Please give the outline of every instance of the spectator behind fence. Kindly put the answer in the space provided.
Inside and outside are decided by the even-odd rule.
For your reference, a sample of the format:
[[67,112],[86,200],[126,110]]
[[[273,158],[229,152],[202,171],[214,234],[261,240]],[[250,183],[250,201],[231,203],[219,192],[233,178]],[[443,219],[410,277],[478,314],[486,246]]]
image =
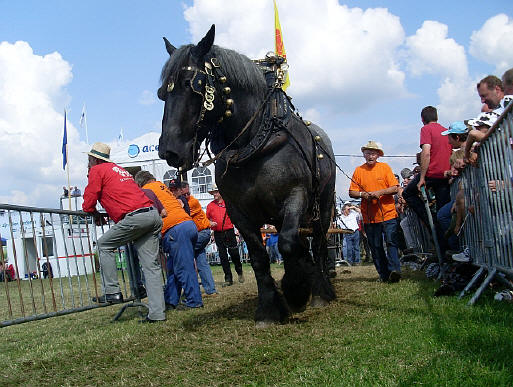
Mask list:
[[[163,220],[162,233],[162,247],[167,256],[167,278],[164,295],[167,309],[175,309],[182,310],[202,307],[203,303],[194,264],[194,246],[197,241],[198,235],[196,226],[192,219],[184,210],[179,202],[163,182],[157,181],[149,171],[139,171],[135,177],[136,183],[144,189],[152,190],[166,209],[167,215]],[[180,298],[183,292],[186,298],[185,305],[180,305]]]
[[[436,210],[439,211],[444,205],[450,201],[450,193],[448,180],[444,175],[445,171],[450,170],[449,159],[452,152],[452,148],[448,141],[447,137],[441,134],[446,130],[442,125],[437,123],[438,118],[436,108],[428,106],[421,111],[421,118],[424,125],[421,129],[420,137],[421,157],[420,167],[421,171],[419,175],[415,176],[404,190],[402,195],[407,204],[429,228],[429,223],[428,216],[423,201],[419,196],[419,192],[422,186],[433,189],[436,200]],[[440,228],[435,220],[435,227],[442,252],[447,248]]]
[[[464,148],[467,140],[468,129],[464,122],[456,121],[451,124],[448,130],[442,132],[442,135],[447,136],[450,144],[453,149],[459,149],[458,153],[453,153],[450,158],[450,170],[445,172],[445,176],[451,180],[458,176],[461,169],[464,168],[463,157],[463,152],[462,148]],[[460,207],[463,196],[463,190],[459,190],[455,197],[451,198],[452,200],[445,204],[437,213],[437,219],[449,247],[453,250],[458,250],[459,248],[458,240],[455,235],[454,230],[454,221],[453,223],[453,227],[450,231],[451,223],[453,220],[453,214],[456,214],[456,201]]]
[[503,85],[501,79],[493,75],[489,75],[482,79],[477,85],[477,90],[482,103],[484,103],[494,112],[500,115],[504,110],[507,104],[511,100],[511,96],[505,97]]
[[190,210],[190,215],[196,225],[198,232],[198,238],[194,248],[196,265],[201,281],[203,287],[207,295],[216,295],[217,293],[211,269],[206,256],[206,247],[210,240],[211,235],[210,222],[202,208],[200,202],[195,197],[190,194],[190,188],[188,182],[181,182],[181,195],[187,199]]
[[477,157],[476,148],[479,143],[484,139],[486,134],[488,130],[495,122],[499,116],[497,113],[491,112],[480,113],[477,118],[468,120],[467,123],[472,129],[469,131],[467,140],[464,149],[464,158],[465,162],[474,165],[477,161]]
[[225,278],[224,286],[229,286],[233,285],[233,279],[228,256],[228,252],[234,265],[240,283],[244,283],[244,279],[239,251],[233,225],[227,213],[225,203],[215,183],[208,192],[214,197],[214,200],[208,204],[206,214],[211,223],[211,228],[213,229],[215,242],[217,246],[219,255]]
[[349,234],[344,234],[343,241],[343,254],[346,261],[351,264],[360,264],[360,244],[359,221],[361,216],[361,212],[359,208],[352,205],[348,200],[343,204],[340,217],[338,219],[340,228],[346,229],[353,232]]
[[[513,94],[513,68],[511,68],[504,73],[502,77],[502,82],[505,96],[512,96]],[[504,108],[506,107],[505,105]]]
[[105,294],[92,300],[101,303],[116,303],[123,302],[123,297],[119,286],[115,255],[115,249],[132,241],[144,271],[148,298],[148,315],[144,321],[153,322],[165,319],[165,308],[160,267],[158,263],[159,251],[159,243],[158,239],[162,226],[162,222],[158,213],[153,208],[152,203],[135,183],[130,173],[110,161],[110,147],[102,143],[95,143],[89,153],[88,176],[88,184],[85,189],[83,207],[84,211],[92,214],[97,224],[102,224],[102,217],[95,208],[98,200],[115,224],[100,237],[97,244],[105,287]]
[[[395,236],[397,225],[397,214],[393,196],[398,190],[399,184],[388,164],[376,162],[378,158],[384,155],[380,145],[373,141],[369,141],[361,150],[366,162],[355,169],[349,190],[349,196],[356,199],[362,198],[361,212],[363,217],[364,227],[368,240],[376,269],[382,281],[397,282],[401,279],[397,244]],[[383,246],[383,236],[385,239],[389,256],[385,252]]]
[[71,196],[78,197],[79,197],[83,194],[81,194],[81,190],[76,186],[75,186],[72,191]]

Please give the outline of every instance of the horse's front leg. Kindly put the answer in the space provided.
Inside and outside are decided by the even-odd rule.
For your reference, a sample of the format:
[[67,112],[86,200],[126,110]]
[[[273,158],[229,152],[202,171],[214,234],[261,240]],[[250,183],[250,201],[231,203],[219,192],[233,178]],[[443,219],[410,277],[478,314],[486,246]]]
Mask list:
[[281,295],[278,291],[274,280],[271,275],[270,268],[270,260],[263,244],[259,226],[245,224],[236,224],[239,230],[243,236],[248,248],[252,266],[255,274],[258,290],[258,304],[255,315],[255,319],[257,326],[264,327],[272,323],[282,322],[286,321],[289,315],[289,311]]
[[312,283],[312,277],[314,269],[313,261],[305,238],[301,238],[298,230],[307,205],[307,196],[305,190],[300,187],[294,190],[286,201],[284,207],[284,215],[279,240],[279,250],[282,255],[285,269],[285,273],[282,280],[282,291],[289,307],[294,312],[300,312],[304,310],[311,293]]

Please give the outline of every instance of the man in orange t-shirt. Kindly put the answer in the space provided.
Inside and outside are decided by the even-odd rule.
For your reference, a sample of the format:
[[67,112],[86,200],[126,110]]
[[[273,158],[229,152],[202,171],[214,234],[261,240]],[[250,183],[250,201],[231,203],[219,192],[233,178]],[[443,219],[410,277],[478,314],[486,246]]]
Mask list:
[[[198,237],[197,228],[191,217],[185,212],[181,205],[165,184],[156,180],[149,171],[139,171],[135,177],[135,181],[141,188],[152,190],[160,201],[166,210],[167,216],[162,219],[162,248],[168,254],[167,265],[167,279],[164,294],[167,309],[182,309],[203,307],[203,304],[196,271],[194,265],[194,246]],[[179,304],[182,289],[186,298],[185,305]]]
[[[400,264],[398,254],[396,238],[397,220],[398,215],[396,211],[393,195],[398,192],[399,184],[388,164],[377,162],[378,157],[385,155],[379,144],[370,140],[361,150],[366,162],[355,169],[349,190],[349,196],[356,199],[362,198],[361,211],[363,218],[364,227],[376,269],[382,281],[395,282],[400,281]],[[388,255],[384,252],[383,243],[383,236],[385,237]]]

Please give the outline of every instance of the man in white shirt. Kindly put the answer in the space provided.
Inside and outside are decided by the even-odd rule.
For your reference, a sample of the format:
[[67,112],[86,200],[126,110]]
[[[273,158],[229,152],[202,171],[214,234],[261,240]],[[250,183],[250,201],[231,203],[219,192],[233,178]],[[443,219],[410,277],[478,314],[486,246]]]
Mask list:
[[360,211],[358,207],[354,206],[347,200],[342,207],[342,213],[339,219],[337,220],[340,228],[350,230],[354,233],[348,234],[344,234],[344,245],[343,247],[345,260],[351,264],[360,264],[360,253],[359,242],[360,238],[359,229]]

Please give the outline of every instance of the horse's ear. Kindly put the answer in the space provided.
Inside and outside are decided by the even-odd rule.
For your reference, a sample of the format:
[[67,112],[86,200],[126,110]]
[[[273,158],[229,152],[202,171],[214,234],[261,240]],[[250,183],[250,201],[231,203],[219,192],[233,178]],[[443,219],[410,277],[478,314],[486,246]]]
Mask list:
[[166,37],[163,37],[163,39],[165,43],[166,50],[170,56],[173,54],[176,49],[168,40]]
[[215,35],[215,24],[213,24],[210,29],[200,42],[195,46],[193,48],[191,53],[197,60],[202,60],[204,56],[208,53],[212,46],[214,41]]

